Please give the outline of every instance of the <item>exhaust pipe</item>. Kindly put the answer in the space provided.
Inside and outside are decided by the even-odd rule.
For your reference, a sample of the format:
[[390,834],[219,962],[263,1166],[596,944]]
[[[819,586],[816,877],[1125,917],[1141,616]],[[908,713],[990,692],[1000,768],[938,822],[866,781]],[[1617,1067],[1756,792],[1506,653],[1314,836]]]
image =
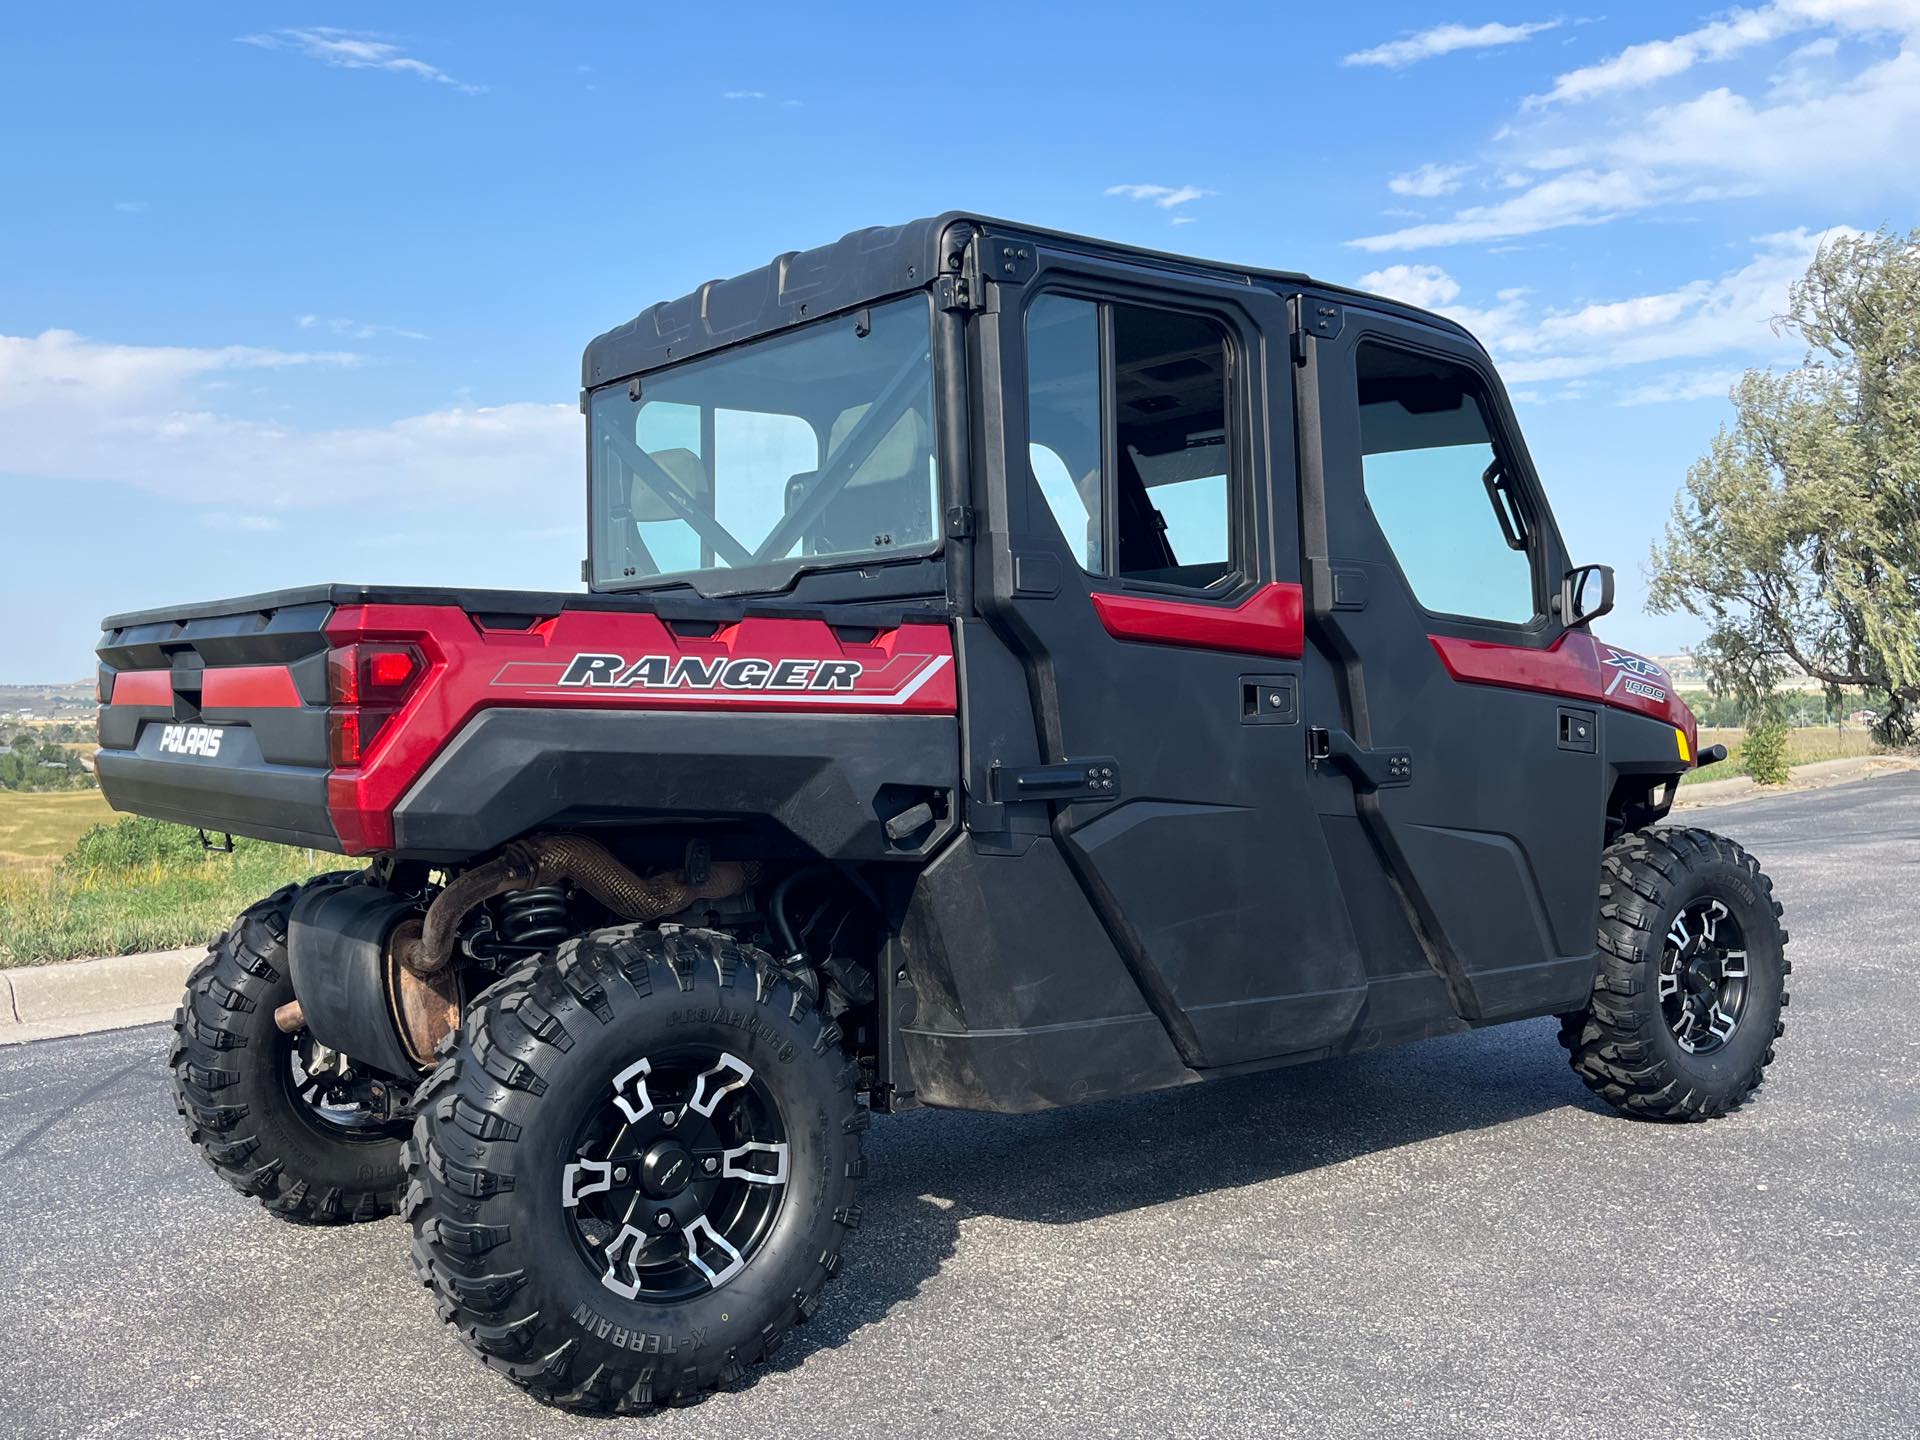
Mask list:
[[565,883],[578,887],[609,910],[627,920],[648,921],[683,910],[697,900],[723,898],[736,894],[758,877],[757,863],[714,862],[706,879],[694,884],[682,874],[664,873],[643,877],[626,867],[598,842],[576,834],[555,834],[511,842],[493,859],[466,871],[445,887],[429,906],[419,940],[400,948],[402,966],[417,976],[433,976],[449,964],[459,923],[477,904],[512,891]]

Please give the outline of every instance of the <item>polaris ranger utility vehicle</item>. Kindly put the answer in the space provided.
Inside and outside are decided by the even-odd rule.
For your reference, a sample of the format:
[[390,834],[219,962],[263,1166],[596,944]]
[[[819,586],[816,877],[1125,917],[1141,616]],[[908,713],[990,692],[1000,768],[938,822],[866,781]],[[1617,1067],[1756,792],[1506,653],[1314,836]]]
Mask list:
[[116,808],[371,861],[261,900],[210,950],[177,1017],[173,1069],[190,1139],[231,1183],[298,1221],[406,1215],[418,1272],[471,1348],[542,1399],[600,1411],[689,1398],[740,1376],[812,1312],[861,1213],[862,1136],[873,1113],[927,1106],[1023,1113],[1535,1016],[1557,1016],[1577,1075],[1630,1115],[1704,1120],[1740,1105],[1772,1061],[1789,966],[1769,881],[1736,844],[1699,830],[1658,828],[1697,752],[1695,722],[1660,668],[1589,633],[1613,597],[1607,568],[1571,566],[1501,385],[1481,348],[1454,322],[1294,274],[1208,264],[963,215],[859,232],[652,308],[590,343],[583,361],[590,543],[585,594],[326,586],[113,617],[101,642],[100,780]]

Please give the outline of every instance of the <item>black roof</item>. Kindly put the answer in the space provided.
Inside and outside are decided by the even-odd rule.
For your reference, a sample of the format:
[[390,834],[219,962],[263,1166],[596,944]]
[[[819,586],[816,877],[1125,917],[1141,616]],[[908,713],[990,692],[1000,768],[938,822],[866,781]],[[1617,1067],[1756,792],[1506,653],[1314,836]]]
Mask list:
[[708,281],[690,294],[654,305],[590,342],[583,355],[582,385],[595,387],[807,320],[925,286],[949,265],[949,253],[965,243],[975,229],[1000,237],[1026,238],[1083,253],[1254,284],[1312,288],[1347,295],[1465,332],[1453,322],[1389,299],[1314,279],[1303,273],[1209,261],[957,211],[894,226],[859,229],[826,246],[781,254],[766,265],[731,278]]

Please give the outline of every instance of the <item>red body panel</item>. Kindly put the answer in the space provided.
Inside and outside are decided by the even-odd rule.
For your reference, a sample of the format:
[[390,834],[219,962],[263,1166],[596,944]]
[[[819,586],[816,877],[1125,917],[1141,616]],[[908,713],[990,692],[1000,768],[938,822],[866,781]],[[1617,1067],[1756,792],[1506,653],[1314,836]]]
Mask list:
[[1428,637],[1453,680],[1552,694],[1635,712],[1667,723],[1686,733],[1689,756],[1697,755],[1697,722],[1692,712],[1677,696],[1665,671],[1646,658],[1608,646],[1585,631],[1568,631],[1545,650],[1437,635]]
[[211,711],[269,708],[298,708],[302,702],[292,675],[286,665],[245,665],[208,668],[202,675],[201,709]]
[[108,703],[114,705],[171,708],[174,703],[171,670],[124,671],[114,676]]
[[1105,629],[1116,638],[1185,647],[1228,651],[1291,659],[1301,658],[1304,646],[1304,614],[1302,586],[1277,582],[1262,586],[1238,605],[1229,608],[1186,601],[1112,592],[1095,592],[1091,599]]
[[[565,611],[521,629],[489,629],[453,606],[373,605],[341,607],[328,622],[327,635],[336,646],[368,639],[414,643],[426,657],[426,671],[357,767],[334,769],[328,780],[328,806],[344,849],[357,855],[393,844],[392,809],[443,746],[480,710],[495,706],[766,711],[801,709],[814,713],[954,714],[957,707],[951,632],[944,623],[908,623],[858,643],[842,641],[825,621],[748,617],[705,638],[679,637],[660,617],[645,613]],[[651,684],[652,677],[670,678],[684,659],[709,675],[750,676],[763,684],[732,683]],[[620,673],[599,666],[588,681],[566,679],[581,657],[621,661]],[[785,661],[804,683],[783,690],[764,687]],[[827,688],[815,682],[830,664],[847,683]],[[734,670],[735,661],[758,663]]]

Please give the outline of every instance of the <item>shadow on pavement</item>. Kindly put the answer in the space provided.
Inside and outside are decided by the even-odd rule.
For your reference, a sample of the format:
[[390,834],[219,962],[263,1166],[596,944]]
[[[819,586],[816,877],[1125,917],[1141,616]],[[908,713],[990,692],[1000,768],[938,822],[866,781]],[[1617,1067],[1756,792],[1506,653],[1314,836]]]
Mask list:
[[1069,1225],[1214,1192],[1268,1182],[1439,1137],[1491,1128],[1551,1110],[1577,1108],[1609,1120],[1617,1117],[1574,1079],[1547,1020],[1444,1038],[1404,1047],[1034,1115],[992,1116],[933,1111],[877,1119],[867,1145],[869,1172],[862,1228],[849,1247],[851,1274],[832,1287],[821,1313],[791,1339],[770,1368],[792,1369],[818,1350],[831,1349],[914,1297],[956,1250],[960,1224],[977,1214],[1026,1223]]

